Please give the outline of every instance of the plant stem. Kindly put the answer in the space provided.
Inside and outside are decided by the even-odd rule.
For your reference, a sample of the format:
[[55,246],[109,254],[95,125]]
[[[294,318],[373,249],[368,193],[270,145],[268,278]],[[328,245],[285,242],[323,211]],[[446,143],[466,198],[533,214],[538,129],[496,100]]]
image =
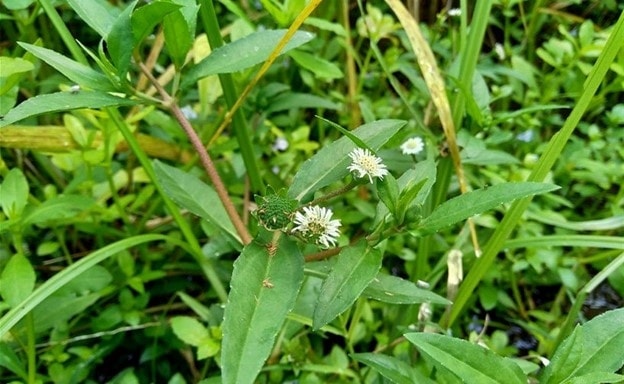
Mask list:
[[203,166],[212,182],[219,197],[229,217],[237,231],[244,245],[249,244],[252,238],[247,228],[235,208],[210,156],[203,145],[199,137],[175,101],[166,91],[141,62],[140,66],[143,72],[157,89],[163,99],[164,105],[168,107],[186,134],[197,153]]

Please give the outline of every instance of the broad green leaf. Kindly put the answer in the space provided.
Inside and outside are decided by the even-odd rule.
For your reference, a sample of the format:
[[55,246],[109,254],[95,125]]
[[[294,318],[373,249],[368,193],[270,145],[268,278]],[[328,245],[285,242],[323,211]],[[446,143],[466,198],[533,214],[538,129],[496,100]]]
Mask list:
[[399,186],[397,181],[392,174],[388,174],[384,179],[377,179],[376,183],[378,195],[380,199],[390,212],[396,215],[399,195]]
[[277,335],[287,315],[294,305],[303,280],[303,257],[295,242],[282,234],[275,248],[255,241],[246,246],[235,263],[231,281],[231,288],[225,310],[222,328],[223,334],[221,362],[223,384],[252,384],[270,353]]
[[624,308],[619,308],[605,313],[594,318],[581,326],[577,326],[573,333],[564,341],[554,354],[551,364],[544,371],[540,379],[544,383],[559,383],[595,372],[617,372],[624,364],[624,353],[622,353],[622,345],[624,345]]
[[[289,196],[303,202],[309,199],[317,190],[342,179],[349,174],[347,168],[352,160],[347,155],[356,147],[348,137],[341,138],[325,146],[303,164],[295,176],[288,192]],[[407,123],[402,120],[380,120],[363,125],[351,132],[357,137],[362,140],[375,151],[383,145]]]
[[620,383],[624,382],[624,375],[617,374],[609,372],[590,372],[585,374],[571,379],[567,381],[563,382],[563,384],[592,384],[615,383]]
[[27,380],[27,374],[24,365],[13,349],[13,348],[8,346],[6,342],[0,342],[0,366],[5,368],[16,374],[25,381]]
[[405,362],[393,356],[374,353],[357,353],[351,355],[352,358],[369,366],[386,378],[392,382],[398,384],[412,384],[416,383],[433,384],[435,383],[421,374]]
[[48,279],[33,292],[19,305],[3,315],[0,319],[0,339],[18,322],[29,312],[44,300],[77,277],[84,273],[98,263],[119,252],[133,246],[152,241],[161,240],[166,240],[177,245],[184,245],[184,244],[166,236],[155,234],[148,234],[131,237],[121,240],[103,247],[64,269],[60,272]]
[[336,263],[323,283],[320,291],[313,318],[313,329],[317,330],[331,321],[353,304],[377,274],[381,266],[382,254],[380,250],[368,247],[365,241],[360,241],[356,245],[343,248],[337,257]]
[[107,49],[110,56],[117,69],[117,74],[120,79],[125,79],[130,63],[134,46],[134,39],[131,22],[131,16],[137,1],[136,0],[126,7],[116,19],[114,24],[108,35],[106,35],[105,39],[107,43]]
[[22,213],[27,203],[29,192],[28,182],[22,172],[19,168],[13,168],[6,175],[3,182],[0,185],[0,205],[3,211],[8,218],[18,218]]
[[404,337],[416,346],[419,351],[429,358],[434,365],[443,370],[447,370],[455,375],[467,384],[527,384],[527,377],[513,361],[502,357],[490,350],[461,339],[443,335],[427,333],[406,333]]
[[446,305],[450,304],[450,301],[430,291],[420,288],[413,282],[394,276],[383,273],[379,273],[364,290],[363,295],[369,298],[380,301],[393,304],[412,304],[428,302],[435,304]]
[[52,50],[27,43],[19,42],[20,46],[58,71],[75,83],[83,87],[103,91],[112,91],[116,89],[105,75],[89,67],[75,61]]
[[7,113],[0,121],[0,128],[14,123],[24,119],[46,113],[86,108],[102,108],[106,107],[134,105],[136,102],[129,99],[121,98],[104,92],[88,91],[80,91],[76,93],[68,92],[60,92],[36,96],[28,99],[17,106]]
[[[15,102],[16,97],[16,86],[22,78],[26,72],[30,72],[34,69],[34,65],[30,61],[20,58],[4,57],[3,55],[0,59],[0,115],[1,115],[7,112]],[[13,104],[7,108],[6,104]]]
[[35,0],[3,0],[2,3],[7,9],[12,10],[20,10],[25,9],[31,5],[34,1]]
[[36,277],[34,270],[28,259],[23,255],[17,254],[12,256],[6,264],[0,276],[0,293],[3,299],[13,308],[19,305],[33,290],[35,285]]
[[156,174],[168,196],[181,207],[187,209],[194,214],[214,224],[240,242],[239,236],[217,194],[212,188],[194,176],[157,160],[154,160],[154,169]]
[[503,183],[469,192],[448,200],[437,207],[430,216],[426,217],[420,224],[417,231],[422,234],[427,234],[435,232],[443,228],[494,208],[504,203],[510,202],[516,199],[533,195],[545,193],[558,189],[559,187],[553,184],[532,182],[522,182],[518,183]]
[[179,9],[181,5],[172,3],[167,1],[153,1],[140,7],[134,11],[131,17],[131,22],[135,46],[142,42],[163,19],[167,15]]
[[288,54],[297,64],[313,73],[316,77],[331,80],[341,78],[345,76],[337,65],[320,57],[307,52],[297,51],[293,51]]
[[310,94],[302,93],[296,93],[286,92],[288,93],[283,93],[272,99],[269,106],[265,111],[265,113],[270,113],[297,108],[325,109],[336,110],[340,109],[340,105],[322,97]]
[[68,5],[92,28],[102,37],[108,36],[120,12],[118,9],[111,6],[106,2],[95,0],[67,0]]
[[[179,69],[184,65],[186,57],[193,43],[195,31],[195,24],[196,14],[199,8],[197,5],[183,7],[179,10],[172,12],[166,15],[163,20],[163,29],[167,50],[175,66]],[[188,10],[192,10],[192,18],[188,19]]]
[[24,216],[23,221],[24,225],[45,223],[47,222],[54,225],[59,225],[56,221],[64,219],[75,218],[79,212],[87,210],[95,205],[95,201],[92,197],[77,195],[63,195],[54,197],[45,201],[41,204],[33,209],[29,210]]
[[170,321],[173,332],[178,338],[187,344],[194,346],[199,346],[202,340],[210,336],[208,331],[205,326],[200,323],[197,319],[186,316],[174,316]]
[[[184,75],[181,86],[186,87],[194,84],[200,79],[210,75],[236,72],[251,67],[268,59],[269,55],[285,34],[287,30],[266,30],[255,32],[250,35],[213,50],[212,53],[193,67]],[[303,31],[298,31],[287,44],[283,50],[282,54],[310,41],[315,36],[311,33]]]

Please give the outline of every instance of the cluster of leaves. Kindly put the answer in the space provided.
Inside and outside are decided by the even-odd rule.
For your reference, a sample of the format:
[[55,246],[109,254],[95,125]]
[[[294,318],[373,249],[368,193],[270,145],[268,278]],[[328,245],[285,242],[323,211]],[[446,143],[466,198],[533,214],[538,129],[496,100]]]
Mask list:
[[[414,43],[414,31],[393,0],[378,4],[260,0],[257,4],[186,0],[111,2],[100,0],[5,0],[0,20],[7,39],[0,56],[0,207],[0,378],[3,382],[224,383],[281,382],[491,382],[596,383],[621,381],[624,311],[618,308],[592,319],[591,309],[601,312],[621,306],[624,295],[624,207],[623,62],[624,20],[580,20],[536,5],[524,24],[522,3],[478,1],[473,14],[492,14],[471,20],[471,31],[486,30],[502,40],[488,48],[473,32],[466,42],[467,8],[460,14],[442,11],[422,29],[451,92],[440,91],[430,82],[437,63],[424,61],[423,47]],[[339,247],[325,250],[294,237],[290,220],[299,208],[317,202],[329,206],[342,223]],[[368,184],[349,174],[350,152],[358,146],[378,154],[391,173]],[[196,157],[205,168],[204,148],[177,125],[189,122],[216,162],[206,183]],[[426,138],[426,151],[413,157],[402,154],[398,145],[415,134]],[[443,118],[460,126],[456,143]],[[446,116],[442,107],[447,96],[453,103],[453,116]],[[462,174],[476,190],[461,194]],[[230,208],[231,203],[243,212],[240,227]],[[607,294],[614,298],[603,307],[590,309]],[[470,235],[486,246],[481,259]],[[472,217],[478,230],[457,225]],[[462,268],[471,272],[457,292]],[[461,164],[449,160],[459,144]],[[463,71],[478,60],[477,70],[465,77]],[[566,129],[579,127],[566,146]],[[574,120],[576,110],[587,111],[584,121]],[[446,132],[431,117],[434,106]],[[505,240],[518,223],[515,240]],[[231,119],[232,133],[221,129]],[[617,4],[601,4],[615,13]],[[530,205],[530,196],[545,194]],[[457,184],[450,175],[458,167]]]

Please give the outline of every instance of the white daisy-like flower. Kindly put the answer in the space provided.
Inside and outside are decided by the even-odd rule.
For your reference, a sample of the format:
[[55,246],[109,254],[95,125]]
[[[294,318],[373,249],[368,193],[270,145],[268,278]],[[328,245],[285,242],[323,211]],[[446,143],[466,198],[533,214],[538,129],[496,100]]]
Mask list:
[[298,225],[291,230],[294,232],[299,232],[305,237],[313,239],[317,243],[327,248],[335,244],[340,234],[339,228],[341,225],[340,220],[330,220],[333,213],[331,209],[318,206],[303,207],[303,214],[299,211],[295,213],[294,223]]
[[388,170],[386,169],[386,165],[382,163],[382,159],[371,153],[368,149],[356,148],[348,155],[352,158],[352,163],[347,169],[352,172],[356,173],[358,178],[368,177],[371,183],[373,183],[373,177],[378,177],[381,179],[388,174]]
[[403,154],[408,155],[415,155],[421,152],[424,148],[424,140],[420,137],[412,137],[404,142],[400,147]]

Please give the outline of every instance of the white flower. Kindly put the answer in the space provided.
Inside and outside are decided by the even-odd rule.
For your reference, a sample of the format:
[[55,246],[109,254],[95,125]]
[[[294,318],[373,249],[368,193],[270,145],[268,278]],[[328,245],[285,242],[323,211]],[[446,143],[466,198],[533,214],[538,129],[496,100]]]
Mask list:
[[288,140],[282,137],[277,137],[272,147],[273,151],[284,151],[289,147],[289,143]]
[[494,50],[500,60],[504,60],[506,56],[505,50],[503,45],[499,43],[495,43],[494,48]]
[[336,242],[340,234],[339,228],[341,225],[340,220],[331,220],[333,212],[330,209],[318,206],[303,207],[304,213],[296,212],[294,222],[297,226],[293,228],[293,232],[300,232],[305,237],[313,238],[317,243],[327,247],[333,246]]
[[448,10],[448,15],[452,17],[456,17],[461,16],[461,12],[462,13],[460,8],[453,8]]
[[403,154],[408,155],[415,155],[421,152],[424,148],[424,140],[420,137],[412,137],[404,142],[400,147]]
[[379,177],[381,180],[388,172],[386,165],[382,163],[382,159],[371,153],[368,149],[356,148],[349,155],[353,161],[347,170],[357,173],[357,177],[361,178],[368,176],[371,183],[373,183],[373,177]]
[[182,113],[187,120],[193,120],[198,118],[198,114],[195,111],[192,106],[188,105],[186,105],[180,109]]

